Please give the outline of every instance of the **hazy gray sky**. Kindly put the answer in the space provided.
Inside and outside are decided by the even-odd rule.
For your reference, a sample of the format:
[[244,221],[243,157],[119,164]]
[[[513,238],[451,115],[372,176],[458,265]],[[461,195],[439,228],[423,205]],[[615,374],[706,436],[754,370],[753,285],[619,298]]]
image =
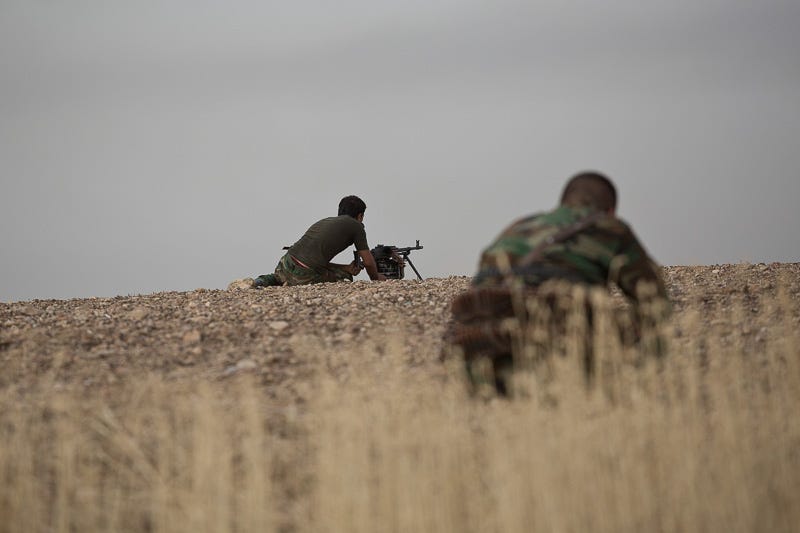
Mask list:
[[800,3],[794,1],[423,1],[253,2],[76,0],[71,2],[0,0],[0,301],[113,295],[224,287],[231,279],[271,272],[285,244],[291,244],[314,220],[334,214],[340,196],[357,193],[368,205],[365,223],[370,244],[410,245],[418,238],[426,248],[411,257],[424,276],[472,275],[479,252],[510,219],[554,206],[565,179],[581,169],[605,171],[619,185],[619,215],[631,223],[653,256],[664,265],[800,260]]

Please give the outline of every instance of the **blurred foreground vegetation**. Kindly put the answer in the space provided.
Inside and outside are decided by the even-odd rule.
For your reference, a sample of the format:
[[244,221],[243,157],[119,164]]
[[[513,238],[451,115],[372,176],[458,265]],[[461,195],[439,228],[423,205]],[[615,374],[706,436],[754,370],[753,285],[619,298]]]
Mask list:
[[[714,311],[713,319],[689,311],[678,313],[668,333],[673,352],[661,360],[629,358],[598,332],[598,372],[594,384],[587,389],[581,363],[567,351],[518,379],[518,395],[511,401],[474,399],[467,394],[458,361],[449,361],[447,372],[433,373],[408,361],[419,361],[398,336],[377,340],[349,353],[322,353],[327,349],[309,342],[301,356],[319,362],[301,402],[279,402],[267,398],[263,386],[245,376],[222,381],[151,379],[120,384],[113,403],[75,390],[61,390],[46,378],[24,393],[11,387],[0,392],[0,532],[137,531],[169,532],[332,531],[350,532],[415,531],[501,532],[534,531],[597,532],[642,531],[795,531],[800,521],[800,341],[797,325],[797,303],[779,291],[777,298],[760,307],[756,317],[743,300]],[[739,324],[756,327],[769,321],[769,334],[745,343]]]

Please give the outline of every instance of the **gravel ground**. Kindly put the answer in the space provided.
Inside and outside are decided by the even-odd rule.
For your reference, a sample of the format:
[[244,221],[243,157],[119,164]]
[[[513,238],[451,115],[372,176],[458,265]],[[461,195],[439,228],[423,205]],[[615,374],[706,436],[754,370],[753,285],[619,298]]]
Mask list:
[[256,374],[270,391],[292,386],[309,368],[307,345],[316,343],[337,353],[355,349],[366,339],[397,332],[406,335],[413,364],[424,363],[428,356],[438,352],[451,298],[469,284],[465,276],[422,281],[396,280],[379,283],[364,281],[294,287],[275,287],[242,290],[232,287],[228,290],[199,289],[189,292],[167,292],[137,296],[60,300],[38,300],[0,305],[0,388],[14,386],[22,391],[44,379],[52,381],[53,386],[106,390],[122,382],[155,372],[167,379],[196,379],[223,380],[242,373]]
[[[396,280],[379,283],[360,281],[297,287],[237,288],[248,285],[234,282],[228,290],[199,289],[189,292],[167,292],[136,296],[63,300],[39,300],[0,304],[0,389],[14,388],[20,394],[43,383],[56,388],[72,388],[110,395],[121,383],[155,373],[166,379],[224,380],[246,373],[258,376],[271,396],[303,397],[303,379],[311,369],[308,346],[323,346],[319,352],[340,354],[324,362],[332,372],[346,371],[347,352],[367,343],[380,351],[380,339],[398,333],[407,344],[408,364],[442,372],[438,359],[443,331],[449,317],[448,306],[452,297],[469,286],[467,276],[423,280]],[[784,324],[778,302],[789,303],[792,324],[798,325],[800,290],[800,264],[772,264],[665,267],[664,274],[678,318],[693,313],[723,338],[735,336],[756,346]],[[745,316],[734,319],[726,315],[731,308],[746,310]],[[783,301],[778,297],[785,288]]]
[[[273,459],[276,506],[283,531],[295,531],[298,517],[308,516],[313,501],[307,497],[315,475],[307,458],[313,455],[314,437],[302,415],[310,411],[302,406],[313,397],[314,373],[322,369],[340,378],[352,370],[353,360],[367,361],[358,351],[369,357],[401,353],[410,379],[424,375],[447,379],[453,368],[439,362],[442,335],[449,320],[449,302],[469,285],[467,276],[377,283],[364,281],[297,287],[249,288],[247,282],[233,282],[228,290],[198,290],[123,297],[0,303],[0,399],[26,406],[51,401],[54,390],[85,400],[88,409],[101,405],[112,412],[127,413],[144,387],[134,385],[154,377],[187,386],[175,388],[177,392],[206,381],[223,385],[214,389],[226,395],[239,377],[255,378],[262,386],[265,409],[270,413],[268,430],[278,451]],[[800,329],[800,264],[740,264],[687,267],[665,267],[664,274],[675,312],[676,335],[672,344],[675,356],[698,357],[708,338],[723,346],[736,343],[735,353],[759,353],[759,348],[783,335],[787,327]]]

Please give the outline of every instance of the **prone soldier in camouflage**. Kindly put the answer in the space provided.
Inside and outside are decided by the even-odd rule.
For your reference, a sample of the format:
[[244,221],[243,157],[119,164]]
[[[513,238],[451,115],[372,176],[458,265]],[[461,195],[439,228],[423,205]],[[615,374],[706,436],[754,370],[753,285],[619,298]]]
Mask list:
[[[363,265],[371,279],[381,281],[386,279],[378,270],[368,245],[363,221],[367,205],[359,197],[350,195],[341,199],[338,209],[338,216],[324,218],[310,226],[301,238],[293,244],[279,261],[273,273],[261,275],[255,278],[254,286],[259,287],[282,285],[302,285],[327,282],[352,281],[354,276],[359,274]],[[330,262],[334,257],[350,245],[354,245],[361,262],[354,261],[349,264],[338,264]]]
[[[481,254],[478,270],[472,281],[472,288],[454,299],[452,306],[453,325],[447,340],[461,349],[472,383],[493,381],[498,393],[505,394],[508,390],[509,371],[513,364],[511,345],[515,341],[497,327],[500,321],[519,314],[519,305],[515,308],[512,295],[514,291],[541,298],[550,282],[559,281],[563,285],[605,286],[614,282],[632,302],[635,317],[643,304],[659,303],[660,318],[665,317],[669,310],[666,290],[658,267],[649,256],[628,225],[615,216],[617,200],[616,188],[608,178],[596,172],[586,172],[574,176],[564,188],[559,206],[551,211],[525,217],[512,223]],[[491,360],[488,377],[477,368],[487,369],[487,365],[478,363],[481,358]]]

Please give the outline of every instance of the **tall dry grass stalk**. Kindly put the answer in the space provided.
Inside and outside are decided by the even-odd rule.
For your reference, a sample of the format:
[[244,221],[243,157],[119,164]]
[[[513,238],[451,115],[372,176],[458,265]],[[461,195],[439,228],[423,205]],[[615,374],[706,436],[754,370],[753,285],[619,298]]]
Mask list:
[[[743,337],[743,327],[760,327],[742,301],[719,311],[718,329],[706,330],[700,317],[690,313],[677,316],[674,325],[656,333],[668,338],[672,349],[668,357],[640,357],[639,348],[621,343],[609,299],[594,300],[594,352],[596,372],[591,386],[586,386],[583,346],[576,338],[587,331],[585,320],[570,320],[566,342],[551,345],[560,355],[545,357],[524,351],[547,334],[546,329],[526,332],[528,342],[517,353],[528,372],[516,374],[513,401],[469,399],[460,380],[438,381],[410,373],[400,362],[403,355],[367,358],[346,381],[323,375],[315,403],[317,450],[314,523],[319,531],[610,531],[795,531],[800,520],[800,422],[794,412],[800,403],[800,339],[795,324],[797,309],[785,294],[768,313],[778,312],[783,320],[770,339],[754,344]],[[403,354],[399,345],[387,353]]]
[[[680,313],[668,334],[672,352],[663,359],[637,357],[611,333],[609,307],[595,314],[596,379],[588,389],[575,334],[586,329],[579,321],[572,323],[561,356],[551,357],[515,376],[516,397],[512,401],[469,398],[457,360],[446,374],[406,363],[415,359],[398,337],[327,357],[348,361],[334,372],[320,366],[301,410],[268,402],[260,387],[246,379],[224,384],[148,382],[124,386],[113,406],[85,396],[55,392],[46,380],[22,402],[16,390],[0,392],[0,532],[37,531],[304,531],[359,532],[456,531],[461,532],[582,531],[796,531],[800,518],[800,350],[796,304],[786,292],[761,310],[764,319],[778,317],[778,324],[756,342],[743,329],[762,326],[742,301],[716,311],[710,330],[696,313]],[[302,356],[321,361],[320,347],[310,342]]]
[[273,502],[272,461],[277,446],[266,425],[272,417],[259,402],[258,388],[246,381],[226,390],[227,397],[203,382],[184,386],[155,381],[120,391],[126,397],[115,410],[100,401],[42,391],[35,404],[21,404],[9,396],[2,398],[4,409],[0,417],[0,475],[4,481],[0,496],[0,532],[38,531],[142,531],[165,532],[269,531],[275,527],[277,511]]

